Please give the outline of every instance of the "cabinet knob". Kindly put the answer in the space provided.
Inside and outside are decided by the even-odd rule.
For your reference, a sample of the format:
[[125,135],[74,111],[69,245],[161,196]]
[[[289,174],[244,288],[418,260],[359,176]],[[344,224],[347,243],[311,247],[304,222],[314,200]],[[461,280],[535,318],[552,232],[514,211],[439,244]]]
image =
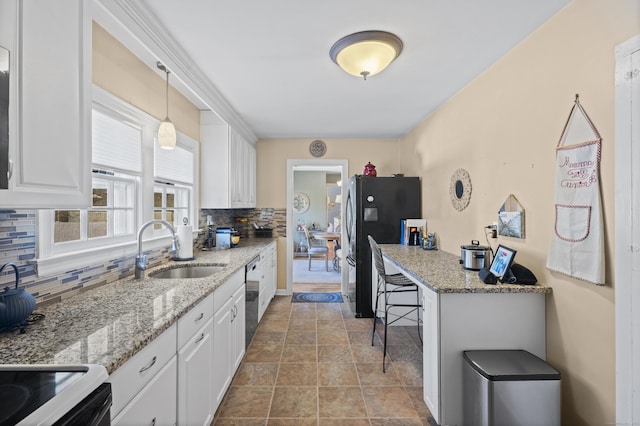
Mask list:
[[205,314],[201,312],[199,316],[193,320],[195,321],[193,322],[197,322],[201,320],[202,318],[203,320],[204,315]]
[[205,335],[203,332],[195,342],[196,346],[198,344],[204,339]]
[[156,418],[154,417],[151,422],[150,424],[151,426],[155,426],[156,424]]

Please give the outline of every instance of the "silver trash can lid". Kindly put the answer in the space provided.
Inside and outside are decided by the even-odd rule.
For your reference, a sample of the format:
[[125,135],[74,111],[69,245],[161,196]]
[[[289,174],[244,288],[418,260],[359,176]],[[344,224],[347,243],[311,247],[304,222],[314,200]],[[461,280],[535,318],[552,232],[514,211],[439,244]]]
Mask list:
[[477,372],[489,380],[494,381],[520,381],[543,380],[560,380],[560,372],[545,361],[525,350],[472,350],[463,352],[463,356],[466,362]]

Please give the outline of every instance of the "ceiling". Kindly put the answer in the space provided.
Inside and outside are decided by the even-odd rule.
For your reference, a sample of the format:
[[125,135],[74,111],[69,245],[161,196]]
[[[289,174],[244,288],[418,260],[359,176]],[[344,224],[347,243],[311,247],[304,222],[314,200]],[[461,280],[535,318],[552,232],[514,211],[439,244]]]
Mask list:
[[[312,2],[300,0],[116,0],[121,4],[135,4],[139,11],[172,41],[174,50],[178,50],[186,69],[195,70],[209,82],[237,117],[259,138],[397,138],[405,134],[567,4],[570,0],[326,0]],[[330,60],[329,51],[333,43],[345,35],[364,30],[382,30],[394,33],[405,43],[400,57],[381,73],[366,80],[348,75]],[[152,49],[129,47],[144,60],[155,66]],[[211,107],[203,98],[190,96],[201,109]],[[137,41],[144,44],[144,36],[138,34]],[[175,75],[180,79],[180,70],[174,70]]]

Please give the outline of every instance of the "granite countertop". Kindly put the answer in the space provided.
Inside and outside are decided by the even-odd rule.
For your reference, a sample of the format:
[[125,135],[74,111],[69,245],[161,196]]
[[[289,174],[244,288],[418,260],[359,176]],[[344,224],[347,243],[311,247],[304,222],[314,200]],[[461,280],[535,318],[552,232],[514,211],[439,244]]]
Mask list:
[[[24,334],[13,332],[0,335],[0,364],[99,364],[104,366],[110,374],[143,348],[222,284],[235,272],[242,268],[264,248],[276,239],[264,239],[246,240],[233,249],[195,252],[195,260],[187,262],[171,261],[145,271],[145,279],[135,280],[132,276],[79,294],[57,303],[42,307],[37,307],[34,312],[44,314],[45,318],[28,326]],[[147,278],[150,272],[191,264],[196,265],[214,264],[227,264],[223,270],[205,278],[173,279],[159,279]]]
[[424,250],[417,246],[407,246],[395,244],[380,244],[383,256],[409,276],[436,292],[441,293],[551,293],[552,288],[538,284],[534,285],[498,284],[486,284],[478,277],[478,271],[465,270],[459,263],[460,257],[440,250]]

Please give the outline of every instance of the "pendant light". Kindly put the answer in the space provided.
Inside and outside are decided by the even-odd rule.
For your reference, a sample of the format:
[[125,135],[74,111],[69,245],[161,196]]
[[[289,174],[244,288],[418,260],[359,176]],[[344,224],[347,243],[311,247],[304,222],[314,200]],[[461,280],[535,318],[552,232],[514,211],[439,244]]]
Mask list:
[[370,76],[377,74],[382,71],[393,61],[399,56],[403,48],[403,43],[397,36],[391,33],[383,31],[363,31],[348,35],[340,39],[331,47],[330,52],[331,59],[347,73],[357,77],[362,77],[366,80]]
[[157,67],[166,73],[166,118],[161,123],[158,130],[158,140],[160,148],[170,150],[174,149],[176,145],[176,131],[175,127],[169,118],[168,107],[169,109],[169,100],[168,96],[169,92],[169,76],[170,72],[161,62],[157,62]]

